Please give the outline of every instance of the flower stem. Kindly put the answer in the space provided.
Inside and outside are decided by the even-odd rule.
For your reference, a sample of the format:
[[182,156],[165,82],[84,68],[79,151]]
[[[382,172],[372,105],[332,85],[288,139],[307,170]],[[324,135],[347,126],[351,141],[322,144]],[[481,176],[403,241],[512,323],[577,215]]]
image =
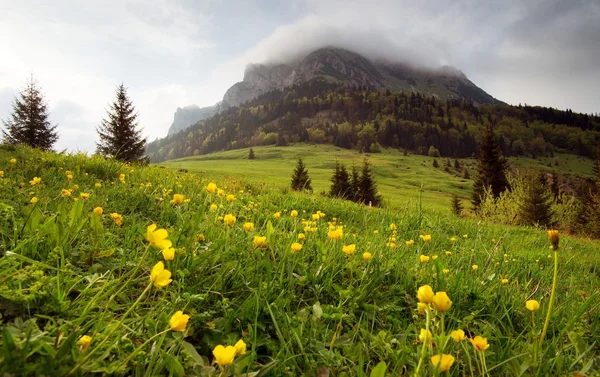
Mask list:
[[150,338],[140,346],[133,351],[133,353],[118,366],[117,369],[124,365],[126,365],[139,351],[155,338],[168,332],[170,329],[168,328],[156,334]]
[[[425,342],[423,342],[422,350],[417,368],[416,367],[414,376],[419,376],[421,368],[423,364],[426,354],[427,340],[427,338]],[[428,306],[426,309],[426,325],[427,337],[429,333],[430,312],[430,310]]]
[[554,270],[552,286],[550,300],[545,321],[543,329],[540,337],[539,344],[541,350],[542,345],[549,325],[554,303],[555,298],[557,281],[558,269],[558,253],[556,249],[554,252]]

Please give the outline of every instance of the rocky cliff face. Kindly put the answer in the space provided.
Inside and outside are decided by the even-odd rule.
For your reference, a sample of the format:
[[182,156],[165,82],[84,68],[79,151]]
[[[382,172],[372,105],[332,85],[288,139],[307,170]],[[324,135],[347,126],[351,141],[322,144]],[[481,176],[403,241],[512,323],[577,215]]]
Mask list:
[[178,108],[175,113],[173,122],[169,128],[168,135],[172,135],[195,124],[201,120],[209,118],[219,112],[221,108],[221,102],[220,102],[212,106],[201,108],[195,105],[187,106],[182,108]]
[[[373,61],[356,53],[343,49],[327,47],[316,50],[297,62],[286,64],[251,64],[246,68],[243,81],[236,83],[227,90],[221,103],[209,108],[178,109],[174,122],[169,131],[169,135],[209,117],[221,110],[233,106],[238,106],[267,92],[319,78],[347,85],[366,86],[383,90],[387,89],[406,92],[417,92],[443,99],[466,99],[478,104],[498,103],[500,102],[474,84],[460,71],[452,67],[444,67],[434,70],[413,67],[404,63],[394,62]],[[178,117],[180,110],[182,114]]]
[[460,98],[471,100],[475,103],[494,103],[499,102],[474,84],[460,71],[451,67],[445,67],[435,70],[415,68],[406,64],[394,62],[373,61],[353,52],[337,48],[322,48],[311,53],[297,63],[288,65],[249,65],[245,71],[244,80],[231,87],[226,93],[223,100],[224,106],[237,106],[269,91],[308,81],[318,77],[331,81],[348,85],[363,86],[382,89],[417,92],[437,97],[441,99]]

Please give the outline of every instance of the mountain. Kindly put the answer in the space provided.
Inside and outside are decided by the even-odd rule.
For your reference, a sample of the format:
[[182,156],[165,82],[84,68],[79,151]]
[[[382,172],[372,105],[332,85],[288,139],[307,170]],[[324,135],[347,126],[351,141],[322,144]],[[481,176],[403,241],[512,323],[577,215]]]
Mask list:
[[245,70],[243,80],[230,87],[219,104],[205,108],[199,108],[194,105],[177,110],[173,124],[169,130],[168,135],[172,135],[224,109],[243,104],[273,90],[279,90],[320,78],[328,82],[354,86],[366,87],[381,90],[390,90],[410,93],[415,92],[443,100],[454,99],[463,99],[478,104],[492,104],[500,102],[474,84],[460,71],[451,67],[442,67],[438,69],[417,68],[401,62],[375,61],[356,53],[339,48],[325,47],[314,51],[298,61],[282,64],[249,64]]
[[245,72],[243,81],[234,84],[225,94],[223,101],[224,106],[238,106],[267,92],[306,82],[316,78],[322,78],[329,82],[340,83],[345,85],[362,86],[383,90],[390,90],[406,92],[417,92],[443,100],[452,99],[465,99],[477,104],[491,104],[500,102],[474,84],[460,71],[451,67],[442,67],[438,69],[417,68],[407,64],[399,62],[373,61],[356,53],[343,49],[328,47],[314,51],[296,63],[271,65],[257,64],[249,65]]
[[196,105],[192,105],[177,109],[174,115],[174,119],[168,131],[168,135],[172,135],[193,125],[202,120],[209,118],[219,112],[221,108],[221,102],[219,102],[212,106],[200,108]]

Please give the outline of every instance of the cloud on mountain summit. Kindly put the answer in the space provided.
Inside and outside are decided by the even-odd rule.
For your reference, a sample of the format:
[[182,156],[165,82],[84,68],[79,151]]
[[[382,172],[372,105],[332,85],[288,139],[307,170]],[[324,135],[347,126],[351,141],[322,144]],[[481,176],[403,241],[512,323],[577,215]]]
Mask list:
[[[114,0],[77,2],[58,0],[46,4],[33,0],[0,0],[0,33],[8,37],[0,39],[0,102],[0,120],[8,117],[10,106],[5,97],[23,86],[30,73],[34,73],[47,95],[53,122],[59,122],[59,148],[94,150],[95,128],[101,120],[118,84],[125,83],[140,115],[140,123],[151,140],[165,135],[177,108],[192,104],[207,106],[219,101],[230,86],[241,79],[248,63],[283,62],[299,58],[320,47],[333,46],[350,49],[373,59],[397,60],[430,67],[450,65],[460,69],[476,84],[497,98],[512,104],[524,103],[567,108],[584,112],[600,112],[600,97],[596,94],[600,83],[600,48],[600,3],[596,0],[536,0],[478,1],[466,0],[417,2],[406,0],[361,1],[357,0],[253,0],[249,1],[187,0]],[[65,103],[78,105],[77,112],[65,112]]]

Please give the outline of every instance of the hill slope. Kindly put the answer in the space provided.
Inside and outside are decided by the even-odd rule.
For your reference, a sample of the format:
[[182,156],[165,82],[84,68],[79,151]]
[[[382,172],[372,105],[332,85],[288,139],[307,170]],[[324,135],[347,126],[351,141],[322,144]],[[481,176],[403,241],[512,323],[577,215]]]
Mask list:
[[[133,167],[97,157],[44,153],[26,148],[8,149],[3,146],[0,150],[0,298],[1,316],[0,372],[7,375],[116,375],[239,375],[261,371],[259,375],[369,375],[380,361],[379,375],[414,374],[420,359],[422,376],[435,374],[430,358],[442,351],[456,359],[447,374],[455,376],[486,374],[478,370],[476,352],[466,338],[459,344],[447,337],[453,330],[462,329],[471,340],[476,335],[486,338],[490,348],[484,352],[490,375],[560,375],[587,374],[599,352],[592,344],[600,337],[598,243],[561,236],[559,254],[549,254],[546,233],[535,229],[504,227],[464,220],[427,210],[388,211],[310,195],[273,191],[240,179],[214,180],[222,192],[207,185],[213,179],[157,167]],[[555,307],[543,347],[534,347],[547,309],[554,260],[560,264]],[[418,315],[417,300],[430,300],[415,293],[423,284],[446,293],[452,304],[444,300],[428,307],[429,316]],[[423,347],[419,336],[422,329],[430,328],[436,347]],[[540,310],[532,316],[524,306],[527,299],[540,301]],[[216,347],[239,345],[227,359]],[[167,238],[174,248],[161,251],[157,245]],[[440,326],[441,310],[446,310],[444,326]],[[152,223],[162,230],[153,233]]]

